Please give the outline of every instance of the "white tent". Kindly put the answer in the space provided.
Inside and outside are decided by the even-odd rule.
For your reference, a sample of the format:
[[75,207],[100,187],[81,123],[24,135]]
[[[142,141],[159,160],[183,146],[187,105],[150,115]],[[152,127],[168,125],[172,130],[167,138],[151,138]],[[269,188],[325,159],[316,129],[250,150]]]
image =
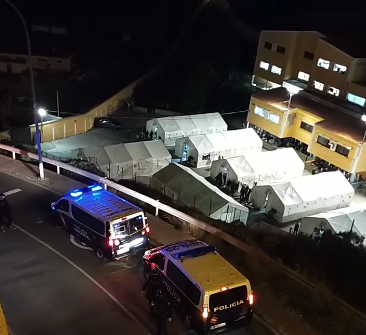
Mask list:
[[126,179],[133,178],[134,175],[133,170],[133,160],[132,158],[123,144],[117,144],[115,145],[105,146],[104,148],[111,162],[110,178],[116,180]]
[[270,185],[276,183],[285,182],[302,176],[304,168],[304,163],[293,148],[284,148],[271,151],[256,153],[251,153],[236,157],[214,161],[211,168],[211,177],[214,178],[225,170],[228,179],[243,183],[252,187],[255,182],[259,185]]
[[[211,166],[212,162],[222,157],[226,159],[234,156],[232,154],[237,152],[250,153],[257,153],[261,152],[262,146],[262,141],[252,128],[247,129],[229,131],[199,135],[178,139],[176,140],[175,153],[178,157],[187,157],[192,156],[194,166],[198,168]],[[228,133],[233,133],[232,135],[228,135]]]
[[153,175],[150,186],[170,197],[179,204],[197,209],[207,216],[211,218],[228,222],[232,222],[238,220],[246,224],[248,213],[248,209],[240,204],[203,178],[194,172],[189,168],[178,164],[172,163]]
[[366,236],[366,207],[347,207],[306,217],[303,218],[300,227],[300,232],[310,235],[313,233],[315,228],[322,228],[325,230],[330,230],[334,233],[344,232],[348,232],[352,231],[362,236]]
[[326,172],[315,175],[307,176],[294,179],[288,182],[279,183],[274,185],[263,185],[254,187],[250,198],[256,208],[263,210],[271,215],[280,222],[287,222],[300,219],[304,217],[326,211],[345,207],[349,206],[354,195],[354,189],[344,176],[339,170],[332,172]]
[[91,147],[89,148],[85,148],[73,150],[72,153],[71,157],[73,157],[83,159],[89,161],[89,162],[94,164],[103,172],[107,175],[111,164],[111,161],[103,147]]
[[176,139],[190,136],[198,134],[204,134],[212,132],[219,132],[227,130],[227,125],[219,113],[211,113],[207,114],[188,115],[182,116],[158,118],[147,121],[146,126],[146,131],[156,133],[157,137],[161,139],[166,146],[174,146]]

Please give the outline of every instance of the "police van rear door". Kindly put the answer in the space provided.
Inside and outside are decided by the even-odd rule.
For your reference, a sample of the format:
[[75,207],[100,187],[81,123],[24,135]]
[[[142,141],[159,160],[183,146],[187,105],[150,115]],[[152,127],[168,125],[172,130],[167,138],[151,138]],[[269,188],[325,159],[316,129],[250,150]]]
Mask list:
[[229,289],[223,288],[220,292],[210,295],[209,302],[209,308],[210,312],[209,323],[210,329],[214,329],[226,326],[228,323],[231,324],[244,318],[245,315],[248,309],[248,306],[246,302],[248,294],[247,286],[243,285],[235,288]]

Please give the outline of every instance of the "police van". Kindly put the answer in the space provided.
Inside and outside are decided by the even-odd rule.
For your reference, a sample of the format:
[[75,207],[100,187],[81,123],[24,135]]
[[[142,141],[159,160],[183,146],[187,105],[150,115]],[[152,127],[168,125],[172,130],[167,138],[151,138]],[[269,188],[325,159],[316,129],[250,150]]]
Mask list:
[[217,253],[216,248],[198,240],[188,240],[173,243],[146,251],[143,257],[144,275],[152,267],[157,268],[161,274],[168,293],[178,313],[181,317],[187,329],[196,331],[200,333],[209,334],[239,328],[250,324],[253,316],[253,294],[249,280],[221,256]]
[[59,214],[62,226],[73,235],[80,239],[82,243],[93,248],[98,258],[118,259],[133,254],[142,249],[148,249],[149,245],[149,229],[145,215],[142,209],[113,194],[105,190],[99,185],[94,185],[75,190],[63,196],[57,201],[51,204],[51,208]]

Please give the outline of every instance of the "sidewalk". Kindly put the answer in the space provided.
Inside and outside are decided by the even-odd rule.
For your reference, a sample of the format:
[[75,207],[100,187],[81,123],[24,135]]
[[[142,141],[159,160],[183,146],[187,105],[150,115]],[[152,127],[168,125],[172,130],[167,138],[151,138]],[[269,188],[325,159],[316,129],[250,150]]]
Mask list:
[[[75,189],[85,187],[86,185],[62,175],[46,170],[45,173],[46,180],[41,181],[37,179],[39,171],[37,166],[13,159],[0,155],[0,171],[32,182],[60,194],[65,194]],[[147,213],[149,225],[151,228],[150,237],[155,243],[162,244],[168,244],[180,240],[193,239],[193,237],[178,230],[159,218]]]

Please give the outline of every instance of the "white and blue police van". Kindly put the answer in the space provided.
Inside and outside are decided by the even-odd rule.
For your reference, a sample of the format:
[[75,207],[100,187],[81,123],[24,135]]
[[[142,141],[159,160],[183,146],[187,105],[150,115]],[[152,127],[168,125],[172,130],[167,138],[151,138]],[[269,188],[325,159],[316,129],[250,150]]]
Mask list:
[[119,259],[149,248],[149,228],[144,211],[140,208],[104,189],[99,185],[93,185],[81,189],[77,189],[63,196],[57,201],[51,204],[51,209],[58,213],[64,228],[86,245],[92,247],[99,259]]
[[201,334],[209,334],[227,331],[251,324],[253,316],[253,306],[254,298],[250,282],[246,277],[221,256],[217,253],[216,248],[198,240],[186,240],[159,247],[146,251],[143,257],[144,276],[152,268],[158,269],[161,275],[167,291],[177,313],[181,318],[187,330],[194,330]]

